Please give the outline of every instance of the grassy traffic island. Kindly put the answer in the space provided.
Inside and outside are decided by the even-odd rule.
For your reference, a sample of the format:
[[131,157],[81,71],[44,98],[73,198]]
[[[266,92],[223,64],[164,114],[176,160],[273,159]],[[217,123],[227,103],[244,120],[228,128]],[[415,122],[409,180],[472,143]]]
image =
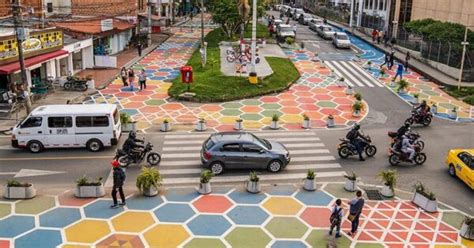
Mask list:
[[[250,84],[247,77],[225,76],[220,69],[220,53],[219,42],[227,39],[222,30],[219,28],[210,32],[205,38],[208,43],[207,56],[207,65],[202,69],[201,62],[201,55],[198,49],[196,50],[186,65],[193,66],[193,75],[194,81],[190,88],[190,92],[194,93],[193,101],[204,102],[219,102],[235,100],[247,98],[280,92],[286,89],[300,77],[299,73],[291,61],[287,58],[265,57],[273,71],[272,75],[263,78],[259,78],[259,84],[255,85]],[[177,77],[167,93],[178,100],[179,96],[187,91],[187,85],[181,82],[181,77]]]

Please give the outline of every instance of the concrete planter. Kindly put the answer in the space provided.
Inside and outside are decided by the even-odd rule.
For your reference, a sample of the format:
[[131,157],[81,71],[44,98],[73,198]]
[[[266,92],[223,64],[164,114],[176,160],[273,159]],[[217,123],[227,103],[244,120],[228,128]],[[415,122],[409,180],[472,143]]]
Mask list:
[[4,198],[9,199],[30,199],[35,197],[36,195],[36,190],[33,184],[29,185],[31,186],[25,187],[9,187],[7,186],[5,187]]
[[207,129],[206,124],[207,123],[203,122],[199,121],[198,123],[197,121],[196,128],[195,130],[198,131],[205,131]]
[[436,200],[429,200],[428,198],[421,194],[415,191],[413,196],[412,198],[412,202],[416,205],[420,207],[426,211],[431,213],[439,211],[437,207],[438,205]]
[[454,120],[457,119],[457,112],[451,110],[448,115],[449,118]]
[[359,110],[354,111],[352,113],[353,117],[360,117],[361,115],[361,111]]
[[304,120],[303,123],[303,128],[308,129],[312,128],[311,127],[311,121],[309,120]]
[[103,185],[99,185],[101,186],[76,186],[75,193],[75,197],[80,198],[96,198],[103,197],[105,194],[105,189]]
[[143,192],[143,195],[148,197],[152,197],[158,195],[158,189],[154,187],[150,187],[152,188],[145,189]]
[[278,129],[279,129],[279,125],[278,121],[272,121],[270,127],[270,128],[275,130]]
[[201,194],[206,195],[206,194],[210,194],[212,192],[211,183],[209,182],[205,183],[200,183],[198,192]]
[[347,191],[351,192],[355,192],[357,189],[357,180],[351,180],[347,179],[346,183],[345,181],[344,189]]
[[162,123],[160,129],[160,131],[165,132],[169,132],[171,130],[171,126],[170,123]]
[[349,88],[348,86],[345,90],[345,93],[348,95],[352,95],[353,93],[353,88],[349,86]]
[[459,232],[460,237],[467,240],[474,241],[474,229],[470,228],[470,226],[464,222],[463,223]]
[[308,191],[315,191],[316,189],[316,183],[315,179],[309,179],[305,178],[303,184],[303,189],[307,190]]
[[435,105],[434,104],[431,108],[431,113],[434,115],[438,114],[437,113],[437,106]]
[[88,87],[88,89],[95,89],[95,82],[92,78],[92,80],[88,80],[86,83]]
[[326,123],[328,128],[330,128],[335,127],[335,123],[333,118],[329,118],[327,119],[327,123]]
[[381,195],[387,198],[392,198],[394,195],[394,193],[392,189],[390,189],[390,187],[386,185],[383,185],[381,192]]
[[253,193],[255,194],[260,192],[261,190],[260,183],[258,180],[257,182],[251,181],[246,181],[246,190],[251,193]]
[[136,122],[132,122],[128,123],[122,124],[122,131],[125,132],[136,131]]
[[242,121],[236,121],[234,125],[234,129],[237,130],[242,130],[243,128],[243,126]]

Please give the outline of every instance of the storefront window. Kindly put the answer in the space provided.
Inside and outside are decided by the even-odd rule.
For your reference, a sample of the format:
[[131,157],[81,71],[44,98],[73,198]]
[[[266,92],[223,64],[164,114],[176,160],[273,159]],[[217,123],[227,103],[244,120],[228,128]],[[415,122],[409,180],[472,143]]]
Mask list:
[[82,52],[80,51],[78,52],[74,52],[73,55],[73,70],[75,71],[84,69],[82,67]]
[[68,58],[66,57],[64,58],[63,58],[59,60],[60,72],[60,76],[67,76],[68,74],[68,64],[67,66],[68,62],[67,60]]

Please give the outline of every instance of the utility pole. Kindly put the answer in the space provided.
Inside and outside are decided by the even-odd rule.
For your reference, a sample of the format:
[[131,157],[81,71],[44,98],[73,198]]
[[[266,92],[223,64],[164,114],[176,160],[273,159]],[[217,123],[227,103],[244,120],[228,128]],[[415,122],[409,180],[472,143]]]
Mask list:
[[148,7],[147,12],[148,30],[148,36],[147,34],[148,40],[148,47],[150,47],[152,43],[151,35],[152,33],[151,17],[152,7],[152,2],[149,0],[148,0],[147,5]]
[[350,22],[349,25],[352,30],[353,27],[353,22],[354,12],[355,4],[355,0],[351,0],[350,18]]
[[256,73],[256,34],[257,14],[257,0],[253,0],[252,27],[252,34],[251,53],[252,51],[251,60],[251,72]]
[[15,0],[12,6],[12,11],[14,19],[15,33],[17,45],[19,62],[20,66],[20,72],[22,84],[24,88],[22,89],[24,90],[23,94],[25,98],[26,106],[26,111],[28,115],[31,111],[32,106],[30,98],[30,88],[27,79],[26,68],[25,68],[23,52],[22,42],[25,37],[21,37],[22,35],[24,36],[26,32],[23,27],[23,20],[21,12],[21,7],[19,3],[19,0]]
[[467,42],[468,26],[466,26],[465,29],[464,39],[462,43],[461,44],[463,47],[462,57],[461,60],[461,64],[458,81],[458,91],[460,90],[461,86],[462,77],[463,73],[465,59],[466,51],[466,46],[469,45],[469,42]]

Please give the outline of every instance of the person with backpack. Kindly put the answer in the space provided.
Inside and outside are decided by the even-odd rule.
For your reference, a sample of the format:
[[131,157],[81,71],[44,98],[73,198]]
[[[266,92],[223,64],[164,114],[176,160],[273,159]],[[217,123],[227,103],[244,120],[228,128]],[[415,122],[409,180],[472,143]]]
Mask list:
[[359,218],[362,212],[365,202],[365,201],[362,197],[362,191],[358,190],[356,193],[356,198],[352,199],[349,203],[349,207],[350,206],[348,219],[351,221],[351,231],[347,233],[350,237],[351,236],[357,231],[359,223]]
[[337,199],[336,201],[330,217],[330,228],[329,235],[332,235],[333,229],[336,228],[336,232],[335,237],[337,238],[341,237],[340,232],[341,224],[344,213],[341,205],[342,203],[341,199]]

